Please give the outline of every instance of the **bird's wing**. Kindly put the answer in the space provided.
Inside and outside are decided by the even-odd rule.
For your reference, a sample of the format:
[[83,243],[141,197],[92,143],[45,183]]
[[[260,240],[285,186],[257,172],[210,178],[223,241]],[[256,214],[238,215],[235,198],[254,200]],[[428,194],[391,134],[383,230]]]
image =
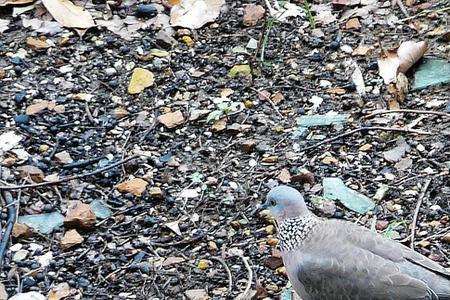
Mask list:
[[337,227],[341,234],[345,236],[345,239],[357,247],[364,249],[373,253],[374,254],[398,263],[409,261],[408,262],[415,264],[446,278],[450,280],[450,272],[437,263],[401,244],[385,237],[375,232],[369,230],[364,227],[356,225],[352,223],[338,221],[330,222],[327,227]]
[[303,249],[290,254],[298,256],[298,269],[295,273],[309,295],[311,299],[329,299],[378,300],[413,300],[438,299],[425,283],[401,272],[396,264],[370,252],[345,243],[335,244],[329,241],[328,245],[322,245],[320,253],[318,248],[309,250]]

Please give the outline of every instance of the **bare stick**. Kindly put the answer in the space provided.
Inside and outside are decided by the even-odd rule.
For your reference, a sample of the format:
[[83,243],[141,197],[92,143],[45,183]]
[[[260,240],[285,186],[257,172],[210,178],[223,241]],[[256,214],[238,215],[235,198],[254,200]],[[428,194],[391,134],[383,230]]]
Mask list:
[[[10,236],[12,232],[14,224],[16,221],[16,208],[14,204],[14,200],[11,194],[11,193],[5,191],[4,193],[3,191],[3,197],[5,201],[8,206],[7,211],[8,219],[7,223],[5,227],[5,231],[3,236],[1,236],[0,242],[0,269],[2,269],[3,265],[3,261],[9,244]],[[0,234],[1,235],[1,231]]]
[[44,182],[31,184],[19,185],[12,185],[0,186],[0,190],[13,190],[39,187],[53,185],[89,176],[92,176],[101,173],[135,159],[139,157],[139,155],[133,155],[129,157],[107,166],[103,168],[98,169],[94,171],[81,174],[77,175],[64,177],[58,180],[50,182]]
[[324,145],[322,144],[327,144],[336,140],[352,135],[357,132],[373,130],[388,131],[400,132],[417,134],[426,135],[432,135],[432,133],[424,131],[415,130],[404,128],[381,127],[376,126],[372,126],[370,127],[362,127],[358,128],[328,139],[326,139],[313,145],[301,149],[301,151],[306,151],[317,148],[319,146]]
[[187,240],[178,241],[174,242],[166,243],[150,242],[151,245],[157,247],[165,248],[175,246],[182,246],[197,242],[198,241],[202,239],[208,234],[205,233],[201,233],[203,234],[199,234],[199,235]]
[[245,289],[243,293],[242,293],[235,298],[238,300],[242,300],[247,299],[250,297],[248,296],[250,291],[253,279],[253,272],[248,262],[247,258],[240,254],[236,255],[238,256],[242,259],[247,270],[248,274],[247,284]]
[[400,9],[404,15],[405,17],[409,18],[410,16],[403,3],[402,0],[396,0],[396,2],[398,5]]
[[280,112],[276,106],[273,102],[272,99],[260,91],[252,87],[249,88],[256,92],[265,99],[269,102],[272,107],[279,116],[284,119],[285,118]]
[[445,117],[450,118],[450,113],[441,112],[435,111],[415,110],[411,109],[398,109],[396,110],[386,110],[376,111],[368,115],[363,117],[365,119],[371,118],[378,115],[396,113],[406,113],[425,114],[431,114]]
[[214,260],[220,263],[224,268],[227,273],[228,277],[228,290],[227,295],[229,295],[232,291],[233,284],[231,271],[227,265],[224,260],[218,257],[210,257],[211,260]]
[[421,194],[419,195],[413,217],[411,232],[411,238],[410,245],[411,249],[414,249],[414,245],[416,226],[417,220],[419,212],[421,206],[426,192],[432,180],[432,178],[429,178],[425,183],[425,184],[422,189]]

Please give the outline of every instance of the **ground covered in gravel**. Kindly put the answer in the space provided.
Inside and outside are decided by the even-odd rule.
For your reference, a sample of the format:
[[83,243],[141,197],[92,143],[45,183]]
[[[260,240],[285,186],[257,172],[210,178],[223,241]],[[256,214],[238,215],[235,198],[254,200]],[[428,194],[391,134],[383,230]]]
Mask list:
[[[157,35],[162,29],[156,25],[137,32],[139,36],[119,36],[104,26],[90,28],[81,39],[75,30],[66,28],[54,34],[24,27],[23,18],[51,20],[42,5],[12,18],[13,5],[0,7],[0,18],[10,22],[0,35],[0,146],[1,234],[5,255],[0,273],[0,299],[33,290],[52,299],[236,299],[278,299],[288,281],[277,248],[276,232],[272,219],[254,212],[270,188],[278,184],[289,184],[304,193],[309,205],[319,216],[346,219],[372,228],[413,248],[448,268],[450,264],[450,178],[450,113],[448,84],[434,86],[400,95],[382,81],[377,60],[381,50],[395,48],[405,41],[429,41],[425,59],[450,57],[447,1],[407,1],[401,7],[370,0],[352,6],[312,7],[313,22],[306,12],[282,22],[270,16],[265,3],[266,15],[244,25],[244,6],[256,1],[226,1],[216,21],[194,30],[176,28],[171,37]],[[376,205],[363,215],[349,205],[323,198],[323,178],[340,178],[346,186],[374,201]],[[297,118],[314,114],[321,123],[327,117],[339,115],[344,119],[321,126],[299,126]],[[136,15],[136,2],[108,4],[114,15]],[[129,85],[136,68],[142,68],[149,85],[135,93]],[[102,1],[84,3],[89,12],[102,12],[106,4]],[[10,240],[6,234],[11,218],[17,221]],[[168,15],[170,9],[153,0],[160,14]],[[417,66],[405,73],[412,84]],[[360,89],[360,77],[353,77],[358,67],[366,88]],[[368,2],[377,7],[361,13]],[[31,214],[45,219],[27,219]]]

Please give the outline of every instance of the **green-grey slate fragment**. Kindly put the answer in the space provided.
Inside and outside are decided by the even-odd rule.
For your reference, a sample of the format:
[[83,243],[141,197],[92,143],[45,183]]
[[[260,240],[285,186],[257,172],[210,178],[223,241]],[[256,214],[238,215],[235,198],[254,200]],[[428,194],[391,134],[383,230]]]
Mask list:
[[293,292],[290,288],[286,288],[282,293],[281,295],[281,299],[279,300],[294,300]]
[[300,116],[297,120],[297,125],[303,127],[325,126],[337,124],[342,124],[346,122],[349,116],[348,114],[341,114],[337,115],[310,115]]
[[376,204],[369,198],[347,187],[344,183],[340,178],[336,178],[328,177],[329,178],[324,178],[323,182],[324,198],[331,200],[338,200],[345,206],[350,209],[359,213],[364,214],[373,209]]
[[423,89],[429,87],[450,83],[450,64],[447,60],[441,59],[427,59],[424,63],[420,65],[415,73],[414,78],[414,82],[411,90],[418,90]]
[[55,229],[63,225],[64,220],[64,216],[57,212],[53,212],[51,213],[41,214],[21,216],[18,219],[18,223],[26,225],[39,232],[43,234],[49,234]]
[[93,211],[97,218],[102,219],[106,219],[110,217],[111,217],[112,213],[111,209],[105,205],[102,201],[98,200],[95,200],[91,202],[90,205]]

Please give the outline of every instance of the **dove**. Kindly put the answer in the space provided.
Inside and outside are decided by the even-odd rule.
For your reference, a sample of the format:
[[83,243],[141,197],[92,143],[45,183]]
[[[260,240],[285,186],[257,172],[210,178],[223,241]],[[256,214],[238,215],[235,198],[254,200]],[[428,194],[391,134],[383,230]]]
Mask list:
[[269,209],[278,224],[278,236],[280,249],[288,277],[294,289],[303,300],[339,300],[343,299],[360,300],[383,300],[450,299],[450,272],[435,262],[407,247],[366,228],[343,220],[319,218],[309,211],[303,197],[296,189],[286,186],[277,186],[268,193],[266,202],[259,209]]

